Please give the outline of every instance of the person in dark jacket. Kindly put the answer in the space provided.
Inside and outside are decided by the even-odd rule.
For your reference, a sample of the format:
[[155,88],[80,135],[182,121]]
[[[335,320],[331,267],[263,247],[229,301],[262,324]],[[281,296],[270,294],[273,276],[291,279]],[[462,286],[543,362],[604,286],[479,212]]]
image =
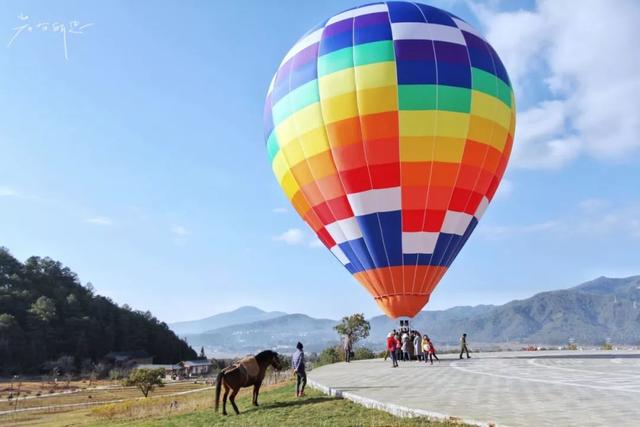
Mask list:
[[345,361],[349,364],[351,360],[352,348],[352,344],[351,340],[349,336],[345,336],[343,339],[343,347],[345,355]]
[[293,353],[292,358],[292,368],[296,376],[296,397],[304,397],[304,389],[306,385],[307,379],[305,365],[305,358],[303,348],[303,344],[299,341],[296,346],[297,350]]
[[467,360],[469,358],[470,358],[466,340],[467,334],[465,333],[464,332],[460,339],[461,345],[461,349],[459,357],[461,359],[463,359],[463,353],[467,352],[466,353]]

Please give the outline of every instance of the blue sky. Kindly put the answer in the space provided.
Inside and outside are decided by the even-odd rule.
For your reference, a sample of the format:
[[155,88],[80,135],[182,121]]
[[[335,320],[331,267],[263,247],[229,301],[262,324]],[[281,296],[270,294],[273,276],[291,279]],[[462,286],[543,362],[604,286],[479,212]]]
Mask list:
[[[0,166],[0,243],[22,260],[33,254],[60,260],[114,301],[152,312],[166,322],[196,318],[246,305],[333,318],[358,311],[380,314],[371,298],[324,248],[317,248],[310,232],[289,206],[272,174],[264,146],[261,115],[266,88],[282,57],[300,35],[322,19],[360,2],[348,1],[208,2],[168,1],[160,2],[8,1],[0,3]],[[432,296],[428,309],[501,302],[571,285],[602,275],[617,276],[640,274],[640,76],[640,58],[634,43],[639,37],[640,6],[632,1],[619,1],[612,10],[607,2],[491,2],[433,1],[480,28],[501,55],[514,82],[519,112],[513,156],[502,186],[478,228]],[[67,59],[62,34],[35,27],[36,23],[58,21],[81,29],[82,34],[67,34]],[[35,26],[9,42],[23,23]]]

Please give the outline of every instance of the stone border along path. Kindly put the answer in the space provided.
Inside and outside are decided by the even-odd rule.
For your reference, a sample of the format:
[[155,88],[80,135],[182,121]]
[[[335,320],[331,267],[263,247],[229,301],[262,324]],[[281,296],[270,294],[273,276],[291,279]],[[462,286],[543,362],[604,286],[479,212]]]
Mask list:
[[469,419],[462,419],[447,415],[435,412],[419,409],[415,409],[404,406],[389,403],[385,403],[375,400],[359,396],[355,394],[325,386],[313,380],[308,380],[307,384],[313,388],[322,392],[328,395],[349,400],[369,408],[381,410],[392,414],[399,417],[426,417],[431,420],[438,421],[454,421],[476,426],[495,426],[495,424],[491,424]]
[[327,394],[348,399],[367,407],[380,409],[401,417],[423,416],[433,420],[452,421],[481,426],[602,425],[637,426],[640,419],[640,350],[630,351],[560,351],[473,353],[471,359],[459,360],[457,355],[440,355],[441,362],[426,366],[423,362],[400,362],[400,368],[391,368],[391,362],[379,359],[329,365],[308,371],[309,385]]

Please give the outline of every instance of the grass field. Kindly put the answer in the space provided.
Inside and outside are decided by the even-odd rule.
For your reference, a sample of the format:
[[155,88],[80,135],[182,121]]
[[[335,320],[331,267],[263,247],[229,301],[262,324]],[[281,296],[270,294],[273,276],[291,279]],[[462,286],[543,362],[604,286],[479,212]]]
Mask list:
[[[110,387],[78,389],[64,393],[57,392],[53,394],[44,394],[37,398],[33,393],[26,398],[26,394],[22,393],[21,398],[17,401],[19,409],[47,406],[89,403],[106,402],[116,400],[126,400],[135,399],[141,397],[141,393],[136,387],[124,387],[116,385]],[[155,396],[177,393],[195,389],[204,388],[205,384],[196,384],[189,382],[181,382],[177,383],[169,383],[164,387],[156,388],[153,394]],[[0,411],[14,410],[17,398],[14,398],[10,401],[5,398],[0,401]]]
[[[251,388],[243,389],[237,400],[241,414],[236,416],[229,404],[227,410],[234,415],[223,416],[212,409],[214,393],[211,389],[196,391],[189,394],[170,396],[157,395],[148,399],[131,399],[117,403],[98,405],[94,407],[59,411],[15,414],[0,416],[0,425],[13,426],[73,426],[80,425],[103,426],[137,426],[141,427],[170,426],[297,426],[301,425],[320,426],[443,426],[455,424],[435,423],[419,418],[401,419],[381,411],[366,408],[348,401],[327,396],[308,388],[306,397],[298,399],[294,395],[294,388],[291,382],[278,385],[266,386],[260,396],[260,407],[251,407]],[[169,387],[157,390],[166,391]]]
[[[452,424],[432,423],[425,419],[400,419],[385,412],[366,408],[348,401],[324,395],[314,390],[309,389],[305,398],[296,398],[294,394],[294,386],[290,383],[272,389],[260,395],[260,407],[252,407],[250,402],[251,396],[247,393],[236,401],[242,414],[223,416],[208,409],[161,419],[136,421],[117,424],[130,426],[149,427],[173,426],[177,427],[188,426],[308,426],[444,426]],[[227,409],[232,414],[233,410],[229,405]]]

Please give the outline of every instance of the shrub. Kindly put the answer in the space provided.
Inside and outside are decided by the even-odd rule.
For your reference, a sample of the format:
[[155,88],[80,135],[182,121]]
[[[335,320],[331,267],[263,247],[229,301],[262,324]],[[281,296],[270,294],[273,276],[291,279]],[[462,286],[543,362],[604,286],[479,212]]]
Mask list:
[[366,347],[359,347],[354,350],[354,359],[357,360],[361,360],[372,359],[376,358],[376,355],[373,351]]
[[342,350],[337,347],[328,347],[323,350],[318,357],[317,366],[321,366],[329,364],[336,363],[342,360],[343,356],[342,355]]
[[281,363],[282,371],[286,371],[291,369],[291,357],[288,355],[281,353],[279,353],[279,359]]
[[126,377],[127,375],[127,371],[123,369],[118,368],[114,368],[110,370],[109,371],[109,378],[112,380],[120,380]]

